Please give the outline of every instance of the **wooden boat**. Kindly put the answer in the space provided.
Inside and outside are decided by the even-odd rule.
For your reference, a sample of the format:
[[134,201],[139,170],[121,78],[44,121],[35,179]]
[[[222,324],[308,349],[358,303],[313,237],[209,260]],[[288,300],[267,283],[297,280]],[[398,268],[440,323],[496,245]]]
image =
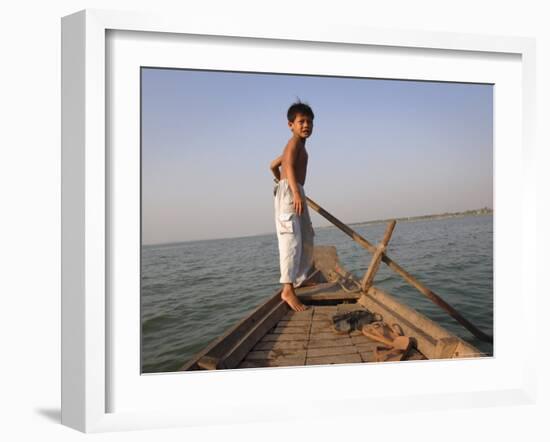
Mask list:
[[[335,246],[316,246],[314,250],[313,272],[307,282],[316,285],[296,289],[297,296],[309,308],[301,312],[293,312],[280,297],[280,291],[258,307],[249,315],[193,357],[181,367],[182,371],[263,367],[299,366],[430,359],[475,358],[485,356],[480,350],[445,329],[414,309],[399,302],[396,298],[373,285],[374,277],[382,261],[480,339],[492,343],[492,338],[477,328],[446,302],[404,270],[386,254],[386,249],[395,225],[395,220],[389,223],[382,240],[376,247],[307,197],[309,206],[326,218],[373,254],[368,270],[361,281],[345,269],[339,261]],[[366,327],[351,329],[346,333],[335,328],[335,318],[352,312],[366,316],[371,315],[382,329],[399,330],[400,339],[406,339],[408,346],[398,351],[391,345],[397,341],[366,332]]]
[[337,257],[336,248],[328,246],[316,246],[314,254],[315,275],[309,281],[317,282],[315,286],[298,288],[296,292],[301,301],[309,307],[305,312],[293,312],[281,298],[280,291],[258,307],[253,312],[200,352],[184,365],[181,370],[220,369],[283,366],[297,366],[345,363],[378,362],[381,343],[365,336],[361,331],[355,330],[345,334],[335,332],[332,319],[333,315],[351,311],[364,310],[379,314],[387,324],[398,324],[405,335],[413,338],[414,346],[404,355],[391,356],[385,360],[407,360],[480,357],[484,355],[478,349],[449,332],[417,311],[401,303],[393,296],[374,286],[370,287],[366,293],[359,289],[359,281],[343,268]]

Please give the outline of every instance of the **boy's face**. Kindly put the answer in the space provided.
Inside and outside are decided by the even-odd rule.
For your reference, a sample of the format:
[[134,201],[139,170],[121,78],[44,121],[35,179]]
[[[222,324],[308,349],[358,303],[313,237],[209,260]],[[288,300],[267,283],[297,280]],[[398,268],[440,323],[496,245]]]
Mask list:
[[309,116],[298,113],[295,118],[293,122],[288,122],[289,127],[294,135],[299,137],[303,139],[307,138],[311,135],[313,128],[313,119]]

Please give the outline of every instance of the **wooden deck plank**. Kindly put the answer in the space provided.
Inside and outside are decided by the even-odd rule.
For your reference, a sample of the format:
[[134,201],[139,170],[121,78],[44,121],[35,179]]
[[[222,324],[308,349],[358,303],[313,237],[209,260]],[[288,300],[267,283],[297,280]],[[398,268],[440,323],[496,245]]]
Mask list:
[[332,318],[328,316],[325,317],[321,315],[317,315],[312,318],[312,323],[313,321],[314,325],[331,324],[333,323]]
[[337,310],[337,306],[335,305],[327,305],[325,306],[315,306],[314,308],[314,312],[318,313],[316,314],[331,313],[335,313]]
[[247,334],[244,335],[241,340],[228,350],[225,354],[221,363],[224,368],[234,368],[245,358],[247,354],[262,338],[267,332],[275,326],[283,315],[284,315],[288,308],[284,302],[280,302],[275,308],[264,317],[257,321]]
[[327,321],[331,322],[331,315],[317,315],[312,318],[313,322],[327,322]]
[[315,320],[315,318],[312,322],[312,326],[317,327],[332,326],[333,322],[329,319],[319,319]]
[[332,332],[317,332],[311,334],[310,340],[328,340],[335,339],[343,337],[349,337],[348,334],[339,334]]
[[247,354],[245,360],[263,360],[268,359],[273,360],[283,358],[301,358],[306,356],[306,349],[299,350],[293,349],[291,350],[280,350],[258,351],[252,351]]
[[378,342],[368,338],[362,334],[360,334],[356,335],[350,336],[352,343],[357,344],[362,344],[374,342]]
[[278,334],[270,333],[265,335],[261,341],[264,342],[277,341],[275,342],[292,341],[302,341],[307,342],[308,338],[307,334],[298,333]]
[[279,326],[289,326],[294,327],[303,326],[307,326],[311,323],[311,319],[307,319],[309,320],[282,320],[276,325]]
[[313,318],[312,316],[313,321],[331,321],[332,317],[336,312],[336,306],[315,306],[314,309],[313,314]]
[[346,303],[348,304],[341,303],[343,304],[338,304],[336,307],[336,313],[338,314],[342,314],[350,312],[359,310],[363,311],[367,310],[361,305],[357,303]]
[[308,342],[305,340],[301,341],[285,341],[281,342],[273,341],[259,341],[253,349],[253,351],[268,350],[306,350]]
[[291,310],[284,316],[283,316],[282,320],[292,321],[299,320],[303,321],[306,320],[310,320],[313,314],[313,308],[310,308],[304,311],[296,312]]
[[331,313],[320,313],[314,312],[312,319],[314,321],[319,321],[332,322],[332,318],[333,314]]
[[311,324],[311,319],[307,319],[309,320],[283,321],[279,321],[276,327],[281,328],[308,328]]
[[239,343],[249,333],[251,328],[259,321],[264,321],[266,316],[272,314],[273,309],[281,306],[282,310],[280,316],[277,311],[277,321],[285,314],[289,307],[281,301],[280,291],[265,302],[257,307],[251,314],[240,321],[218,338],[213,341],[202,350],[196,354],[179,369],[183,371],[198,369],[197,361],[201,359],[204,355],[218,359],[223,358],[228,350]]
[[307,303],[312,303],[318,301],[338,301],[342,302],[349,301],[356,301],[360,298],[361,292],[348,293],[342,290],[328,293],[319,292],[315,293],[305,293],[307,294],[296,293],[301,301]]
[[324,357],[318,357],[306,358],[306,365],[325,365],[334,364],[357,363],[361,363],[362,361],[361,356],[357,353],[353,354],[343,355],[336,356]]
[[[324,333],[333,333],[333,327],[332,323],[323,321],[317,321],[319,322],[312,321],[311,329],[311,333],[313,334]],[[334,332],[335,336],[336,335],[338,334]]]
[[311,297],[315,295],[321,294],[325,296],[328,295],[332,295],[336,296],[340,295],[343,291],[337,283],[333,282],[325,282],[323,283],[319,283],[314,286],[297,288],[295,291],[297,295],[301,298],[307,298]]
[[376,362],[375,355],[376,354],[372,351],[361,351],[359,353],[363,362]]
[[358,352],[373,351],[379,346],[383,346],[383,344],[374,342],[367,342],[369,343],[357,344],[353,344],[355,348],[356,348]]
[[332,339],[317,339],[312,337],[307,344],[308,348],[318,348],[331,347],[344,346],[348,346],[353,344],[349,338],[349,337],[344,336],[342,337],[335,337]]
[[294,334],[309,333],[309,324],[305,324],[300,326],[284,325],[282,326],[278,325],[269,332],[271,333],[278,334],[289,333]]
[[352,345],[347,346],[330,347],[320,348],[307,348],[307,358],[330,356],[344,355],[353,354],[358,354],[357,349]]
[[323,314],[315,316],[312,319],[313,322],[332,322],[332,315],[321,315]]
[[305,358],[282,358],[275,360],[265,359],[267,360],[245,360],[241,362],[238,368],[251,368],[274,367],[297,366],[305,366]]
[[324,324],[328,323],[331,324],[333,323],[332,319],[332,315],[326,315],[320,314],[315,316],[313,316],[312,320],[314,324]]

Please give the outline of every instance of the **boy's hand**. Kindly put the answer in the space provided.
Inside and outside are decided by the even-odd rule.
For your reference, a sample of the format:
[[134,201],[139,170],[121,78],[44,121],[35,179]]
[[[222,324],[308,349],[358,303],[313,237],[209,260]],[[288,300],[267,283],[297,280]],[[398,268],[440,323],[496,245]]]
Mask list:
[[294,207],[296,214],[301,215],[302,215],[304,202],[300,193],[299,192],[295,192],[294,194],[293,192],[293,197]]

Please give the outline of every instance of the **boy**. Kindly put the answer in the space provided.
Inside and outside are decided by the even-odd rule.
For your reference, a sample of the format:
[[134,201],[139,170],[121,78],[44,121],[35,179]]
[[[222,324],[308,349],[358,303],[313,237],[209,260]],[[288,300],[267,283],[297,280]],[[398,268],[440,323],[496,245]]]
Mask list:
[[[270,167],[274,175],[279,181],[275,190],[275,219],[280,257],[281,282],[283,286],[281,297],[294,311],[302,311],[307,308],[297,297],[294,289],[302,284],[307,278],[307,274],[312,266],[313,258],[313,238],[314,234],[309,214],[303,186],[305,182],[307,167],[308,155],[305,146],[306,139],[312,134],[314,114],[312,110],[308,105],[298,101],[289,107],[287,114],[288,126],[293,133],[281,156],[273,160]],[[278,170],[281,165],[283,170]]]

